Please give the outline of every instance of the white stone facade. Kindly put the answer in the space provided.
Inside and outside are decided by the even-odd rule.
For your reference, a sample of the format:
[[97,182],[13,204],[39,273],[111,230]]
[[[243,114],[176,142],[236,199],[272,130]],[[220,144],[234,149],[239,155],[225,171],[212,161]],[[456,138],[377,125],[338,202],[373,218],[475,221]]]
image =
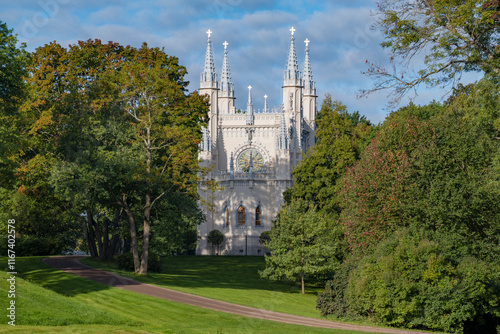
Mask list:
[[[315,144],[314,129],[316,113],[316,92],[309,59],[308,38],[306,42],[304,72],[299,72],[295,48],[294,27],[291,28],[290,46],[282,85],[283,105],[275,109],[268,109],[266,95],[266,102],[262,112],[254,113],[250,85],[246,110],[238,114],[234,104],[234,87],[231,81],[228,58],[227,42],[224,43],[224,57],[220,83],[215,72],[210,34],[213,32],[207,31],[208,37],[204,69],[201,76],[199,93],[210,96],[209,124],[203,131],[203,138],[199,152],[200,166],[211,167],[211,171],[199,185],[200,204],[207,220],[198,226],[199,239],[197,249],[198,255],[209,255],[219,253],[219,249],[209,244],[207,238],[209,231],[216,229],[222,232],[225,238],[224,243],[220,248],[220,255],[264,255],[267,251],[265,247],[259,243],[259,237],[262,232],[270,230],[280,207],[284,203],[282,194],[292,183],[291,171],[301,158],[302,153]],[[222,189],[212,192],[208,190],[206,184],[207,180],[217,180]]]

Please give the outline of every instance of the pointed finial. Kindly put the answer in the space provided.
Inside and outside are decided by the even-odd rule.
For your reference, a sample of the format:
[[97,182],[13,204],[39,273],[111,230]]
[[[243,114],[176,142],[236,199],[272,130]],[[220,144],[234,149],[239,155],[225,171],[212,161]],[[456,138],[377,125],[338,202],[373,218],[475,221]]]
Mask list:
[[294,34],[294,32],[297,30],[292,26],[290,30],[291,32],[292,38]]
[[209,28],[206,33],[207,33],[209,39],[210,39],[212,32]]
[[228,44],[226,40],[223,44],[224,46],[224,50],[228,50],[227,49]]
[[307,49],[310,42],[308,38],[307,37],[305,41],[304,41],[306,45],[306,47]]

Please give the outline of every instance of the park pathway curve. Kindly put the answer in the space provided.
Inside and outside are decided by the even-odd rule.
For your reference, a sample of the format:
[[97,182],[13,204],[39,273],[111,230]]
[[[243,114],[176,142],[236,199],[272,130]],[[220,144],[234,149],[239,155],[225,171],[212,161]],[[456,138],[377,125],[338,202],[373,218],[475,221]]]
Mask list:
[[349,324],[288,314],[265,310],[239,305],[198,296],[144,283],[120,276],[113,273],[98,269],[83,264],[78,261],[84,256],[58,256],[43,259],[45,263],[51,266],[66,272],[115,287],[155,297],[218,311],[256,318],[291,324],[335,329],[354,330],[372,333],[403,334],[432,334],[430,333],[404,330],[381,328]]

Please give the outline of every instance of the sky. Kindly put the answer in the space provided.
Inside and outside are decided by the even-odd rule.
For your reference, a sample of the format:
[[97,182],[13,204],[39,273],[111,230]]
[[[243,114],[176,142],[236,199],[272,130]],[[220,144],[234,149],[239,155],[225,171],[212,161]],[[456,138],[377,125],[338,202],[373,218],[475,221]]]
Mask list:
[[[247,87],[251,84],[254,109],[263,109],[265,94],[270,108],[281,103],[281,88],[290,40],[290,27],[295,27],[295,42],[299,66],[302,71],[305,49],[304,40],[309,38],[310,60],[317,91],[319,109],[326,93],[345,104],[350,112],[358,111],[375,124],[382,122],[391,110],[388,106],[388,91],[377,92],[365,98],[357,98],[357,93],[362,89],[370,89],[374,84],[372,79],[362,74],[368,67],[366,61],[382,65],[387,65],[390,54],[379,45],[384,39],[383,33],[373,27],[377,21],[376,0],[338,0],[334,1],[266,0],[155,0],[133,1],[105,0],[0,0],[0,19],[17,34],[20,41],[26,43],[28,52],[53,41],[66,47],[81,40],[98,39],[138,47],[145,41],[150,47],[164,47],[166,53],[179,58],[180,64],[186,67],[188,73],[185,78],[189,82],[188,91],[198,90],[205,56],[207,41],[206,31],[210,28],[216,71],[220,78],[224,50],[223,43],[228,41],[228,55],[232,81],[235,87],[236,107],[245,110],[248,93]],[[411,98],[416,104],[424,104],[434,99],[439,101],[446,97],[451,87],[440,89],[427,89],[423,88],[408,96],[398,106],[406,105]]]

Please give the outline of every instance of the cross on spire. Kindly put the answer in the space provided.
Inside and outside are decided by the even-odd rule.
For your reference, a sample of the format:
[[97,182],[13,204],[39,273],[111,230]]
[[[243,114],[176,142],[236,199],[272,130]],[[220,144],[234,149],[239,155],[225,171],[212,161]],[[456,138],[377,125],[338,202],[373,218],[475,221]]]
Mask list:
[[250,91],[252,88],[252,86],[249,85],[248,88]]
[[226,50],[228,45],[228,42],[226,41],[222,44],[224,45],[224,49]]
[[212,32],[209,28],[206,33],[207,33],[209,39],[210,39]]
[[291,31],[291,35],[293,36],[295,31],[297,30],[292,26],[290,30]]
[[310,42],[308,38],[307,37],[305,41],[304,41],[306,45],[306,47],[307,49]]

